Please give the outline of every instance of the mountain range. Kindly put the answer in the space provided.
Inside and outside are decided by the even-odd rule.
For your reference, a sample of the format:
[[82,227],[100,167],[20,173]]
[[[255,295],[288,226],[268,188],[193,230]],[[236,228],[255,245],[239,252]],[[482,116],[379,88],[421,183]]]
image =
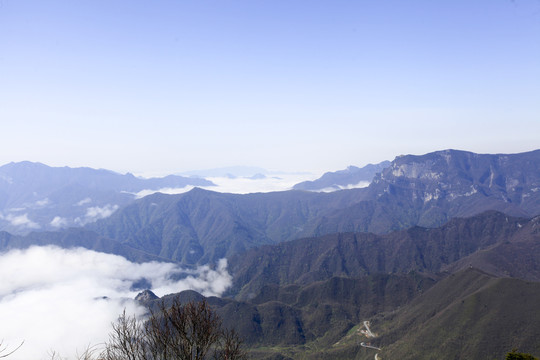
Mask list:
[[[213,263],[226,256],[233,282],[222,298],[208,296],[207,301],[220,315],[226,327],[235,328],[244,340],[250,356],[260,359],[372,359],[376,353],[379,359],[500,359],[514,347],[540,356],[540,313],[537,305],[540,300],[540,150],[517,154],[479,154],[455,150],[443,150],[419,156],[407,155],[382,164],[367,187],[329,192],[298,190],[240,195],[214,192],[197,188],[179,195],[153,194],[140,199],[125,194],[152,184],[135,180],[128,186],[131,175],[99,174],[116,179],[117,185],[102,186],[99,179],[90,180],[96,170],[78,169],[83,179],[67,183],[57,180],[40,165],[44,177],[20,175],[25,182],[15,181],[17,172],[0,172],[2,215],[3,226],[15,226],[9,214],[30,214],[31,204],[52,207],[63,192],[72,208],[98,190],[126,197],[125,202],[84,203],[85,209],[113,204],[118,206],[105,217],[83,224],[76,228],[15,234],[0,231],[0,250],[50,244],[68,248],[77,246],[120,255],[134,261],[170,261],[189,267]],[[145,305],[151,307],[178,297],[184,302],[205,299],[193,290],[157,298],[147,291],[137,298]],[[173,177],[155,180],[156,187],[169,186],[167,181],[206,181]],[[81,211],[69,219],[81,218],[87,212]]]
[[[27,216],[33,206],[28,206],[18,212],[12,209],[17,204],[34,204],[41,201],[41,205],[31,210],[46,215],[49,229],[55,219],[67,219],[76,225],[78,218],[81,225],[88,221],[86,228],[102,237],[151,255],[180,262],[188,266],[215,262],[222,257],[228,257],[254,247],[298,239],[342,232],[367,232],[382,234],[415,226],[432,227],[440,226],[455,217],[471,216],[489,210],[496,210],[512,216],[531,217],[540,214],[540,151],[508,155],[476,154],[462,151],[446,150],[419,156],[400,156],[375,176],[371,184],[365,188],[323,193],[295,190],[291,191],[240,195],[213,192],[196,188],[186,193],[177,195],[154,194],[138,200],[124,191],[133,191],[148,186],[172,186],[171,181],[177,181],[178,187],[185,181],[207,181],[202,179],[190,179],[171,177],[143,181],[132,176],[87,169],[64,169],[76,180],[59,182],[58,172],[64,170],[31,163],[8,167],[3,173],[4,186],[9,186],[10,191],[4,190],[4,209],[2,219],[5,228],[23,226],[12,224],[16,220],[22,223],[36,220]],[[99,203],[96,194],[104,189],[117,195],[118,203]],[[60,196],[70,199],[62,209],[56,205]],[[43,173],[32,171],[32,177],[23,176],[36,167]],[[25,187],[33,190],[17,197]],[[15,182],[16,176],[27,179],[21,182]],[[40,231],[47,228],[38,224]],[[78,205],[87,200],[92,203]]]
[[540,216],[532,219],[514,218],[495,211],[491,211],[469,218],[455,218],[439,228],[415,227],[382,235],[370,233],[337,233],[314,238],[299,239],[272,246],[262,246],[230,258],[230,268],[236,281],[231,291],[242,299],[247,299],[260,292],[263,287],[270,285],[304,284],[336,276],[359,277],[370,274],[380,273],[387,274],[406,274],[413,272],[436,274],[447,271],[454,272],[472,266],[496,276],[509,276],[531,281],[540,281],[540,264],[534,260],[540,259]]
[[[513,218],[499,212],[491,211],[469,218],[457,218],[441,227],[429,229],[417,227],[384,235],[348,233],[296,240],[272,246],[263,246],[230,259],[234,285],[225,298],[206,298],[224,320],[224,324],[239,331],[254,358],[269,359],[372,359],[375,351],[360,345],[367,342],[379,349],[380,358],[419,359],[497,359],[515,347],[534,353],[539,353],[540,315],[536,306],[540,297],[539,267],[540,249],[540,216],[532,219]],[[176,297],[188,301],[203,299],[202,295],[188,291],[148,301],[146,305],[153,306]],[[369,338],[362,332],[364,321],[369,321],[377,337]]]
[[256,246],[274,244],[299,238],[346,232],[369,232],[381,234],[414,226],[433,227],[440,226],[455,217],[471,216],[489,210],[496,210],[513,216],[530,217],[540,214],[540,151],[510,155],[482,155],[461,151],[447,150],[424,155],[399,157],[374,178],[373,182],[366,188],[346,190],[329,193],[317,193],[305,191],[293,191],[240,195],[219,193],[197,189],[184,194],[167,196],[156,194],[134,202],[107,218],[88,225],[89,229],[134,248],[190,265],[212,262]]
[[214,183],[204,179],[190,178],[172,175],[160,178],[143,179],[128,173],[124,175],[107,170],[97,170],[89,168],[51,167],[40,163],[27,162],[10,163],[0,167],[0,229],[18,234],[25,234],[31,231],[42,230],[55,230],[75,226],[80,226],[108,216],[121,207],[134,201],[137,193],[143,190],[158,190],[164,188],[181,188],[187,186],[210,186]]
[[293,186],[293,190],[325,191],[327,192],[356,187],[364,187],[370,184],[375,175],[390,165],[390,161],[384,161],[377,164],[369,164],[361,168],[354,166],[347,167],[347,169],[334,172],[328,172],[324,174],[318,179],[311,181],[307,181],[299,183]]

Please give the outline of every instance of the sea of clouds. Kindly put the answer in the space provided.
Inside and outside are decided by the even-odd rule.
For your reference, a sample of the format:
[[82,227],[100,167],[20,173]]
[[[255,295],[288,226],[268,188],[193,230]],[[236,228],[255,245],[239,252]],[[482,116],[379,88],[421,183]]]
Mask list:
[[228,274],[226,259],[221,260],[214,269],[204,266],[192,270],[182,269],[175,264],[154,262],[144,263],[133,263],[120,256],[101,253],[80,248],[68,249],[48,246],[9,251],[0,255],[0,273],[2,277],[0,284],[0,338],[7,349],[14,349],[24,340],[23,346],[8,358],[13,360],[48,359],[53,351],[65,358],[72,359],[90,345],[99,345],[107,340],[111,325],[125,308],[127,314],[142,316],[146,311],[132,299],[142,290],[134,287],[142,282],[152,284],[152,291],[159,296],[191,289],[208,296],[219,296],[231,285],[232,277]]
[[[260,193],[291,190],[295,184],[303,181],[316,179],[320,175],[312,174],[279,174],[275,175],[270,175],[263,178],[235,177],[237,178],[219,177],[206,177],[206,179],[214,183],[215,186],[198,187],[209,190],[224,193],[246,194],[251,193]],[[138,199],[151,194],[158,192],[166,194],[178,194],[187,192],[193,189],[193,185],[180,188],[164,188],[157,190],[143,190],[135,194]]]

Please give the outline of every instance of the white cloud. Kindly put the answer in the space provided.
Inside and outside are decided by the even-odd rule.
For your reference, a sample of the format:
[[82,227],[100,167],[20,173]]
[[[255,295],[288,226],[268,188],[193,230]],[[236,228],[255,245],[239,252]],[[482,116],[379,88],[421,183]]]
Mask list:
[[86,214],[83,218],[77,217],[74,221],[76,224],[82,226],[95,221],[106,218],[112,215],[120,206],[108,204],[102,207],[97,207],[99,206],[87,208]]
[[224,177],[216,178],[210,178],[208,179],[217,185],[217,187],[207,187],[211,190],[228,193],[245,194],[250,193],[265,192],[284,191],[292,189],[293,186],[298,183],[306,180],[306,177],[312,177],[309,175],[280,175],[276,176],[268,176],[262,179],[239,178],[233,179]]
[[24,227],[30,229],[39,229],[40,225],[33,221],[28,218],[28,214],[18,215],[20,216],[15,216],[11,214],[6,215],[8,216],[0,216],[0,218],[1,218],[7,221],[13,226],[20,227]]
[[50,202],[48,198],[46,198],[35,202],[35,207],[43,207],[49,204]]
[[[231,276],[226,272],[227,260],[221,260],[214,271],[208,265],[188,272],[174,264],[153,262],[140,264],[130,262],[123,257],[81,249],[66,250],[54,247],[33,247],[26,250],[13,250],[0,256],[0,273],[3,279],[0,283],[0,318],[2,322],[2,332],[0,338],[4,338],[4,344],[14,347],[24,340],[24,345],[9,358],[14,360],[33,359],[45,359],[48,351],[54,349],[64,356],[74,356],[77,350],[82,351],[88,344],[101,344],[107,339],[111,324],[125,308],[128,314],[142,315],[145,310],[132,300],[140,290],[131,287],[143,278],[152,284],[152,290],[159,296],[188,289],[192,289],[207,295],[221,295],[224,290],[231,285]],[[175,281],[172,275],[187,274],[185,278]]]
[[336,191],[349,189],[364,188],[369,186],[371,182],[366,181],[362,181],[356,184],[351,184],[344,186],[338,185],[333,187],[329,187],[314,191],[317,192],[332,192]]
[[[310,174],[281,174],[274,176],[270,175],[262,179],[216,177],[206,178],[213,182],[216,186],[201,187],[201,188],[217,192],[242,194],[264,192],[284,191],[291,190],[294,185],[300,182],[317,178],[320,175]],[[166,194],[179,194],[187,192],[193,189],[193,186],[187,186],[182,188],[164,188],[157,190],[143,190],[135,194],[136,198],[140,198],[158,192]]]
[[92,202],[92,199],[88,197],[86,198],[81,200],[75,205],[80,206],[82,206],[88,204]]
[[61,218],[63,217],[56,216],[50,223],[51,226],[58,228],[62,228],[67,226],[68,224],[68,220],[65,218]]
[[157,190],[153,190],[149,189],[142,190],[134,194],[136,199],[139,199],[146,196],[156,193],[160,193],[172,195],[173,194],[179,194],[187,192],[193,189],[195,187],[190,185],[185,187],[179,188],[162,188]]
[[108,204],[103,207],[99,207],[97,206],[88,208],[85,216],[88,220],[93,221],[109,217],[111,215],[119,208],[118,205],[112,205]]

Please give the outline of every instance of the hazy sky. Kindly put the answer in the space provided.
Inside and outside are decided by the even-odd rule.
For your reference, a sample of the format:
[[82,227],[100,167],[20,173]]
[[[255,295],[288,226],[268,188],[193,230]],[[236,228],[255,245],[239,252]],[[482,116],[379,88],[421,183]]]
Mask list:
[[55,166],[88,166],[149,175],[234,165],[250,165],[285,171],[324,171],[386,160],[405,153],[419,154],[447,148],[484,152],[519,152],[540,148],[540,0],[424,0],[365,1],[271,0],[261,1],[195,0],[145,1],[131,0],[0,0],[0,164],[24,160],[38,161]]

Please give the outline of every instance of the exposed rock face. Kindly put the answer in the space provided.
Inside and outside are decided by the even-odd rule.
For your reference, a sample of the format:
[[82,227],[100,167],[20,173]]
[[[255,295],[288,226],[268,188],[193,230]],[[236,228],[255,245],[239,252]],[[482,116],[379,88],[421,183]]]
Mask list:
[[540,193],[540,150],[517,154],[478,154],[469,152],[453,150],[444,150],[420,156],[407,155],[396,158],[388,168],[376,175],[373,181],[374,185],[372,190],[379,198],[386,193],[398,192],[409,197],[413,201],[421,200],[424,204],[433,203],[440,199],[451,201],[473,196],[493,197],[497,200],[520,207],[526,213],[531,216],[537,215],[539,211],[537,203]]
[[150,290],[145,290],[141,292],[135,297],[136,302],[137,301],[145,303],[148,302],[155,300],[160,298],[156,295]]
[[397,157],[388,168],[377,174],[366,191],[363,200],[352,206],[338,210],[305,226],[311,233],[305,232],[305,236],[327,234],[340,231],[367,231],[377,233],[384,233],[414,226],[437,227],[456,217],[468,217],[490,210],[500,211],[513,216],[530,217],[540,215],[540,150],[516,154],[477,154],[469,152],[453,150],[445,150],[418,156],[409,155]]

